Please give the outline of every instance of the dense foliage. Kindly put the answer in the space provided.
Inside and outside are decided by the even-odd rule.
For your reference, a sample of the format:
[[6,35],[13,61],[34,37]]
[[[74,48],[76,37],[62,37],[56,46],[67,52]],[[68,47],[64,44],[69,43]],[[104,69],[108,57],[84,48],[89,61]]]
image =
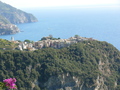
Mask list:
[[[44,83],[52,76],[57,76],[64,73],[68,73],[72,76],[74,76],[78,77],[83,81],[85,82],[86,87],[93,86],[95,85],[95,79],[96,81],[98,75],[105,77],[105,84],[108,86],[109,90],[115,90],[113,82],[114,83],[116,80],[118,85],[117,84],[116,90],[120,90],[120,52],[110,44],[106,43],[107,42],[93,41],[82,41],[84,42],[77,43],[65,48],[60,49],[46,48],[43,49],[30,52],[26,51],[1,51],[0,54],[0,68],[1,66],[0,73],[0,80],[1,80],[12,77],[17,79],[17,82],[18,90],[31,90],[29,89],[33,88],[33,90],[47,90],[47,88],[45,87],[43,87],[43,82]],[[99,65],[100,61],[105,63],[104,72],[101,72],[99,69]],[[110,73],[107,72],[108,68],[110,71]],[[36,84],[36,80],[40,82]],[[35,88],[34,86],[33,84],[35,84]]]
[[57,40],[61,38],[55,38],[51,35],[47,36],[49,37],[42,37],[40,41],[45,40]]
[[17,44],[14,43],[4,39],[0,39],[0,50],[12,50],[17,47]]

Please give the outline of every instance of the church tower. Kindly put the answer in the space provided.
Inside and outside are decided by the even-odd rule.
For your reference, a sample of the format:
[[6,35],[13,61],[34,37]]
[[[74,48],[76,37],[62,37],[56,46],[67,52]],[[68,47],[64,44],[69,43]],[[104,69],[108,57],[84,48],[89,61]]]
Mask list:
[[11,41],[14,41],[14,37],[11,37]]

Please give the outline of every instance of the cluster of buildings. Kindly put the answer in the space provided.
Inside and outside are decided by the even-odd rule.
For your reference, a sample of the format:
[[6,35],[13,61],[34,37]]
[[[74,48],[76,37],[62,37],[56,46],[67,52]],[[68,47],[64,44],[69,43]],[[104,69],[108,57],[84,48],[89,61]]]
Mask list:
[[[18,45],[18,49],[21,50],[28,50],[33,51],[39,49],[40,49],[48,47],[55,48],[60,48],[70,46],[72,44],[87,40],[95,40],[91,38],[86,38],[82,37],[78,36],[80,37],[72,37],[68,39],[55,39],[57,40],[48,39],[35,42],[30,43],[26,42],[19,42]],[[10,41],[13,41],[13,37],[12,40]]]
[[12,24],[5,24],[1,22],[0,23],[0,29],[6,29],[10,30],[8,29],[12,30],[12,28],[16,27],[17,29],[17,26]]

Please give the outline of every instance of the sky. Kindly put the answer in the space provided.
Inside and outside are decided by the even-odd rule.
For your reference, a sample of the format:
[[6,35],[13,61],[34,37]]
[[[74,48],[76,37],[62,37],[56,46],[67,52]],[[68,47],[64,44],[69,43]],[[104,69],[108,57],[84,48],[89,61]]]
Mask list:
[[120,0],[0,0],[1,1],[11,5],[17,8],[22,8],[37,7],[47,7],[62,6],[82,6],[86,5],[84,6],[91,5],[120,5]]

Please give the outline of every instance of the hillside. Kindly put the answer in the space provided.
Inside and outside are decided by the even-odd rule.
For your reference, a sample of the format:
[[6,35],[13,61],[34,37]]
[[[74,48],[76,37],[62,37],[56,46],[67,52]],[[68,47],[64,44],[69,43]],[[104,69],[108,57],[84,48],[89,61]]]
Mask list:
[[16,25],[12,24],[5,24],[1,22],[0,23],[0,35],[6,35],[15,34],[21,31],[19,29]]
[[33,15],[20,10],[13,7],[7,4],[3,3],[0,1],[0,15],[1,15],[8,19],[12,24],[23,23],[37,22],[37,20]]
[[14,43],[4,39],[0,39],[0,50],[14,50],[17,46],[18,45]]
[[88,40],[71,45],[68,47],[60,48],[62,49],[45,48],[38,50],[29,52],[27,51],[1,51],[0,54],[0,68],[1,66],[0,73],[0,81],[7,78],[13,77],[17,79],[17,82],[18,90],[120,90],[120,53],[115,47],[110,44],[106,42],[96,41],[90,41]]
[[20,32],[19,28],[15,25],[10,23],[10,21],[4,17],[5,16],[0,15],[0,35],[5,35],[14,34]]
[[6,24],[10,24],[10,21],[5,18],[4,16],[0,15],[0,23]]
[[[13,7],[0,1],[0,23],[2,23],[2,25],[0,27],[0,35],[2,35],[9,34],[7,35],[12,34],[14,34],[19,32],[20,31],[16,26],[16,29],[14,24],[24,23],[37,22],[37,20],[33,15],[20,10]],[[8,28],[11,27],[13,28]],[[4,27],[6,28],[3,28]]]

